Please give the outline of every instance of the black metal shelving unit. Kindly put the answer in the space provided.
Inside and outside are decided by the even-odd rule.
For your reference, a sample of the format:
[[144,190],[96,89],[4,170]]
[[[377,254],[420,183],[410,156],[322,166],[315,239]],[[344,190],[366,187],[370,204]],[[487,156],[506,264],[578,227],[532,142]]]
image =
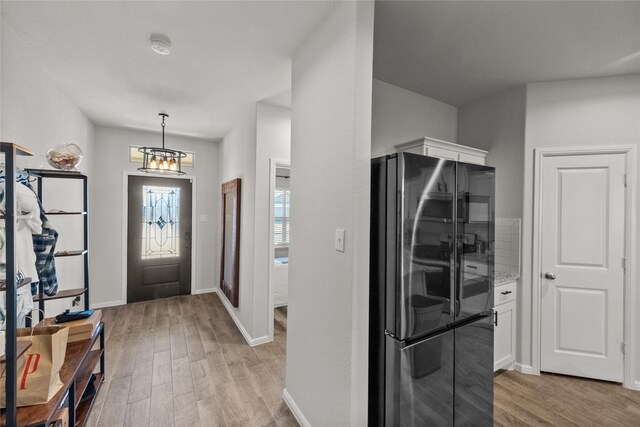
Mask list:
[[18,281],[16,277],[15,239],[16,223],[16,156],[33,156],[33,152],[16,144],[5,142],[0,142],[0,151],[3,155],[5,179],[4,193],[5,201],[5,212],[4,216],[5,226],[5,262],[6,266],[4,283],[5,281],[6,296],[5,300],[6,332],[5,360],[6,366],[5,382],[6,394],[6,405],[5,414],[7,426],[15,426],[17,418],[17,365],[18,349],[16,333],[17,325],[17,295]]
[[37,186],[37,195],[44,207],[45,205],[43,186],[45,179],[68,179],[81,180],[83,185],[83,210],[70,212],[60,211],[45,212],[46,216],[55,215],[61,215],[82,216],[84,232],[83,241],[83,248],[80,250],[60,251],[55,253],[56,258],[62,257],[83,256],[84,280],[84,284],[82,288],[59,290],[57,294],[53,296],[49,296],[45,295],[41,284],[39,285],[38,294],[34,296],[34,301],[38,301],[39,311],[39,320],[44,319],[45,302],[55,299],[70,298],[75,298],[84,295],[84,309],[89,310],[89,290],[88,225],[88,193],[87,176],[79,172],[39,169],[26,169],[29,175],[36,178]]

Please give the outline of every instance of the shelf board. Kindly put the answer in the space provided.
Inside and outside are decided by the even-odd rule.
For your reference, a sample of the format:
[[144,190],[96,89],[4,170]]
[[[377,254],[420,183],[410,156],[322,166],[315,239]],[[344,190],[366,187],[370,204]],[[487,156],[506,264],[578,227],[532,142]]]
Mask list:
[[76,427],[82,427],[85,425],[92,408],[94,404],[100,388],[104,381],[103,374],[96,374],[96,377],[94,381],[94,385],[96,390],[96,394],[90,399],[81,402],[77,405],[76,410]]
[[[67,345],[65,360],[60,371],[60,379],[64,386],[45,404],[19,407],[17,411],[17,425],[21,427],[27,427],[43,425],[48,425],[58,411],[61,403],[67,396],[67,392],[78,372],[82,367],[87,357],[97,340],[101,331],[104,326],[102,321],[95,330],[92,338],[71,343]],[[0,414],[0,425],[6,425],[6,416],[4,412]],[[84,410],[88,413],[93,401],[86,401],[81,404],[84,408],[85,404],[89,407]],[[77,408],[77,415],[81,408]]]
[[98,362],[103,351],[102,349],[96,349],[89,352],[76,376],[76,394],[75,401],[76,407],[78,406],[92,376],[92,374]]
[[59,299],[74,297],[82,295],[86,292],[84,288],[78,288],[76,289],[60,290],[57,294],[53,296],[41,295],[35,295],[33,298],[34,301],[38,301],[43,300],[45,301]]
[[17,144],[9,142],[0,142],[0,144],[5,145],[9,145],[14,147],[17,155],[32,156],[34,155],[33,151],[30,150]]
[[[17,288],[18,289],[32,282],[32,279],[29,277],[26,278],[17,282]],[[6,289],[6,280],[2,279],[1,281],[0,279],[0,291],[5,291]]]
[[45,212],[46,217],[47,216],[64,215],[87,215],[87,211],[74,211],[70,212],[64,211],[54,211],[52,212]]
[[55,253],[53,257],[63,257],[78,256],[86,254],[89,250],[73,250],[69,251],[60,251]]
[[87,177],[83,173],[75,171],[68,171],[49,169],[25,169],[30,175],[38,177],[47,178],[69,178],[82,179]]
[[[17,344],[16,359],[17,359],[31,347],[32,343],[30,342],[18,341]],[[0,364],[4,364],[6,360],[6,354],[0,357]]]

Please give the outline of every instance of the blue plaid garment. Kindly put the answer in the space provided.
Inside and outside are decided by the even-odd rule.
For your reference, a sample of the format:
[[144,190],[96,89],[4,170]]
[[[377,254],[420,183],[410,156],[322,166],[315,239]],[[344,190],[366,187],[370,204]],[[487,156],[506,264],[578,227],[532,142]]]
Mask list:
[[[58,284],[56,271],[54,254],[59,232],[52,228],[50,223],[44,212],[45,212],[40,200],[38,198],[38,202],[40,209],[40,218],[42,222],[42,234],[32,236],[33,240],[34,251],[36,255],[36,268],[44,294],[48,296],[54,296],[58,290]],[[38,283],[32,283],[32,294],[38,294]],[[29,183],[21,182],[33,191],[32,187]]]

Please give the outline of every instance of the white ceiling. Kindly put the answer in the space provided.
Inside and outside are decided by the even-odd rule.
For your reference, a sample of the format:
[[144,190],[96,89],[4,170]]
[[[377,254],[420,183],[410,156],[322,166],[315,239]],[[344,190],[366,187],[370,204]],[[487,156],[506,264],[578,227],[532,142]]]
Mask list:
[[[255,2],[221,1],[200,2],[174,1],[149,1],[21,2],[1,1],[2,24],[8,24],[33,52],[50,74],[96,125],[156,130],[161,129],[157,112],[168,112],[167,132],[213,139],[222,137],[231,127],[239,112],[261,99],[272,98],[277,103],[286,103],[291,81],[291,59],[297,47],[333,6],[333,1],[259,1]],[[151,51],[148,40],[151,33],[160,33],[168,35],[174,45],[170,56],[159,56]]]
[[456,106],[461,106],[487,95],[518,85],[532,82],[620,75],[640,72],[640,2],[576,2],[572,1],[560,2],[528,1],[496,2],[473,1],[469,2],[443,1],[415,2],[393,1],[376,1],[374,45],[374,77],[384,81]]
[[[335,4],[331,1],[175,1],[0,2],[3,24],[8,23],[60,85],[96,125],[159,130],[158,111],[168,112],[167,132],[218,140],[230,129],[239,113],[259,99],[286,106],[290,103],[291,59],[297,47]],[[534,2],[378,1],[376,5],[374,48],[374,77],[390,83],[457,106],[513,86],[532,82],[640,73],[640,2]],[[150,33],[163,33],[170,37],[175,48],[170,56],[158,56],[150,50],[148,40]]]

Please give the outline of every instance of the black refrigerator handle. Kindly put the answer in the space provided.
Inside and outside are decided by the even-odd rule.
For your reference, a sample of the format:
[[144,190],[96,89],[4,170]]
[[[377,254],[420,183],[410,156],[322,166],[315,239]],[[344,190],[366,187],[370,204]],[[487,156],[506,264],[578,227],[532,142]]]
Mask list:
[[456,319],[458,317],[461,309],[461,304],[460,297],[461,291],[462,269],[462,265],[463,243],[460,239],[456,231],[456,248],[454,262],[454,268],[455,274],[453,275],[455,278],[455,310],[454,315]]

